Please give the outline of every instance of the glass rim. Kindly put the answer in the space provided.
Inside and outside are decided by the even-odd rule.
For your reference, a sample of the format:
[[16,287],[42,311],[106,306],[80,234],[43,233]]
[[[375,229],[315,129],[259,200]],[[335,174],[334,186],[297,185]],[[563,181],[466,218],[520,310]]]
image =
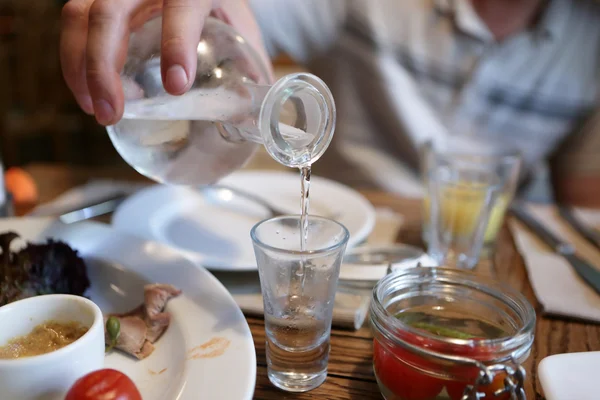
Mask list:
[[339,222],[329,218],[313,215],[308,215],[308,221],[315,220],[323,221],[334,224],[341,228],[343,235],[342,240],[335,244],[321,249],[301,251],[284,249],[270,245],[261,240],[257,236],[257,229],[266,223],[270,223],[285,219],[292,219],[300,221],[301,215],[297,214],[292,215],[285,215],[274,217],[269,217],[262,220],[255,224],[252,228],[250,234],[253,243],[263,249],[276,252],[283,254],[296,255],[321,255],[337,251],[340,247],[345,246],[349,240],[350,234],[347,228]]
[[470,152],[462,149],[444,148],[438,148],[431,140],[426,142],[425,147],[426,151],[437,156],[448,158],[459,156],[460,157],[467,157],[476,160],[486,161],[486,159],[495,160],[511,159],[517,161],[523,161],[523,151],[515,147],[488,148],[483,152]]
[[[415,346],[392,332],[405,332],[416,338],[422,338],[430,343],[434,343],[462,348],[473,348],[477,347],[490,348],[501,348],[512,353],[524,353],[531,347],[536,323],[536,315],[535,310],[529,301],[521,293],[509,286],[492,278],[478,275],[471,271],[442,267],[417,267],[394,272],[381,279],[373,289],[371,305],[371,319],[375,328],[384,333],[388,338],[401,345]],[[381,302],[382,291],[393,285],[395,280],[408,276],[423,277],[423,273],[436,280],[456,285],[467,286],[472,290],[481,292],[502,302],[509,307],[523,320],[514,333],[500,338],[486,339],[477,338],[467,339],[448,338],[415,328],[390,314]],[[439,358],[453,355],[433,352],[425,348],[419,348],[423,351]],[[495,361],[493,357],[488,361]]]
[[504,155],[482,154],[474,154],[466,152],[451,152],[442,154],[436,152],[435,156],[440,160],[451,165],[457,165],[469,167],[482,167],[505,166],[508,168],[515,168],[520,167],[523,161],[522,157],[519,155]]

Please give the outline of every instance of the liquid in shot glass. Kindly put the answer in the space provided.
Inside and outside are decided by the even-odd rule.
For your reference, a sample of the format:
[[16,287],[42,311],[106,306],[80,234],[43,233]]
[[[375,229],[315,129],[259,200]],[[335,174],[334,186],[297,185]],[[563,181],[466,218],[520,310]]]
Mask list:
[[266,347],[269,380],[278,388],[292,392],[302,392],[311,390],[322,384],[326,380],[330,341],[330,335],[335,295],[341,263],[349,236],[347,229],[342,225],[332,220],[320,217],[309,216],[306,228],[306,240],[302,249],[301,215],[274,218],[258,223],[251,231],[261,284],[265,314],[265,324],[267,340]]

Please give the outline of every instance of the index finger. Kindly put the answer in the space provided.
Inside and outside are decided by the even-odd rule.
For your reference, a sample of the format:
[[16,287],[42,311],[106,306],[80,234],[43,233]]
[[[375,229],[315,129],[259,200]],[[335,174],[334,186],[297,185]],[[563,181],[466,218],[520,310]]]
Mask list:
[[212,8],[213,0],[165,0],[163,6],[161,57],[161,72],[165,89],[170,93],[175,95],[182,94],[191,87],[195,76],[197,63],[196,52],[204,22]]
[[127,52],[127,45],[129,37],[129,24],[132,12],[145,1],[143,0],[96,0],[89,9],[89,31],[87,43],[87,83],[93,102],[96,119],[100,124],[107,125],[116,123],[121,117],[123,113],[124,101],[123,90],[120,79],[120,72],[124,65]]
[[88,28],[88,15],[89,9],[94,0],[70,0],[64,5],[61,16],[60,58],[63,75],[65,82],[74,95],[81,108],[88,114],[93,114],[93,107],[87,86],[86,77],[86,64],[85,60]]

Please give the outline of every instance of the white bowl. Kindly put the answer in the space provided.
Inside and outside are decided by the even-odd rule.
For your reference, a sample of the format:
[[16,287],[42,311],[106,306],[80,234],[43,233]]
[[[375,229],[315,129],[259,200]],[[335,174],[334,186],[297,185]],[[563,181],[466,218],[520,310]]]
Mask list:
[[0,359],[0,398],[14,400],[47,400],[64,399],[65,394],[77,379],[90,372],[102,368],[104,361],[104,330],[102,313],[96,304],[80,296],[66,295],[44,295],[30,298],[11,303],[0,308],[0,346],[5,346],[10,339],[30,333],[34,327],[48,320],[63,322],[78,322],[89,328],[88,332],[74,342],[58,350],[41,355],[16,359]]

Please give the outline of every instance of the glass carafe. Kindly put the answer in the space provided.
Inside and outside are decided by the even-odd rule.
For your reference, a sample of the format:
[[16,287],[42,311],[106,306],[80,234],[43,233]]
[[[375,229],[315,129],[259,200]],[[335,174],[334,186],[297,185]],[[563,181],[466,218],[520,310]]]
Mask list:
[[243,165],[252,155],[258,144],[262,144],[273,158],[285,166],[299,168],[312,164],[323,154],[332,139],[336,118],[334,101],[328,87],[316,76],[304,73],[288,75],[271,85],[268,72],[255,51],[236,31],[221,21],[211,18],[207,19],[197,50],[198,67],[192,88],[184,95],[174,96],[167,94],[162,84],[160,68],[160,49],[161,19],[156,17],[130,36],[127,60],[121,76],[125,98],[124,119],[107,129],[114,145],[123,158],[139,172],[160,182],[191,185],[212,183]]

